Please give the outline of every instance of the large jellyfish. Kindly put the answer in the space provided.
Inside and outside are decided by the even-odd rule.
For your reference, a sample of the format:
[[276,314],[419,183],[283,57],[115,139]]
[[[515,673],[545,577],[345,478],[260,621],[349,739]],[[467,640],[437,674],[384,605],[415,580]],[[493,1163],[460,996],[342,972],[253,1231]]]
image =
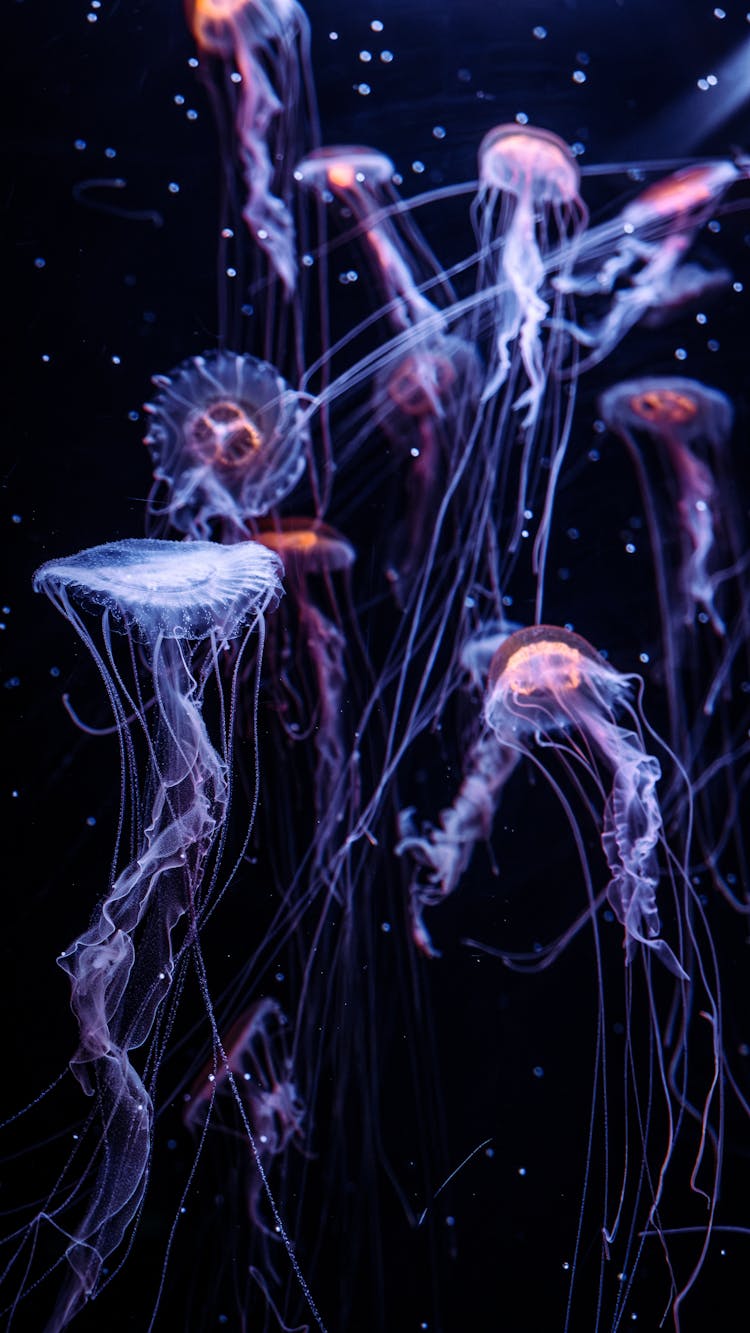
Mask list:
[[631,963],[639,947],[655,953],[677,977],[686,977],[684,967],[661,934],[656,895],[660,874],[658,851],[663,834],[656,788],[661,775],[658,759],[647,753],[631,707],[631,727],[624,728],[615,721],[614,710],[628,707],[630,681],[611,668],[581,637],[563,629],[540,626],[514,632],[499,648],[490,665],[484,715],[488,727],[503,747],[523,752],[532,740],[572,731],[578,734],[582,748],[572,751],[596,776],[597,785],[606,791],[602,820],[602,844],[611,875],[607,893],[610,903],[624,929],[626,961]]
[[[280,595],[279,562],[273,554],[250,542],[231,547],[132,539],[100,546],[43,565],[35,574],[34,587],[46,593],[79,634],[101,672],[116,721],[122,756],[123,806],[111,881],[89,928],[58,958],[71,983],[71,1005],[79,1027],[79,1044],[70,1066],[86,1094],[96,1097],[98,1140],[80,1185],[59,1181],[38,1222],[47,1221],[63,1238],[69,1272],[49,1328],[62,1329],[97,1291],[106,1258],[120,1247],[140,1208],[148,1177],[154,1109],[148,1077],[142,1077],[131,1053],[149,1041],[181,957],[194,950],[203,989],[199,944],[201,921],[215,904],[222,837],[231,791],[232,706],[221,709],[218,739],[212,741],[203,709],[205,696],[219,681],[219,657],[231,640],[248,640]],[[91,612],[101,617],[99,642],[88,620]],[[127,804],[138,793],[142,804]]]
[[[717,705],[722,697],[729,701],[747,668],[745,639],[749,620],[744,575],[747,566],[746,543],[729,446],[734,413],[727,395],[689,378],[653,376],[612,386],[599,399],[599,410],[606,425],[623,439],[633,462],[642,495],[650,540],[661,625],[663,683],[667,693],[672,743],[688,771],[700,782],[700,797],[696,804],[696,831],[712,881],[736,907],[741,904],[719,869],[720,852],[733,842],[743,863],[736,826],[737,805],[742,787],[742,748],[732,736],[734,728]],[[670,497],[669,511],[659,504],[659,493],[642,436],[650,438],[657,446]],[[669,560],[669,526],[677,527],[681,551],[679,560]],[[711,627],[714,641],[701,644],[695,631],[700,623]],[[708,765],[709,756],[718,746],[722,755],[720,763]],[[701,661],[711,672],[697,670]]]
[[153,377],[161,393],[145,409],[151,419],[145,441],[153,455],[155,484],[149,502],[149,518],[155,528],[166,525],[197,539],[210,536],[216,524],[227,541],[247,536],[249,521],[268,512],[296,486],[305,468],[310,439],[300,398],[271,365],[248,355],[219,351],[186,360],[169,376]]

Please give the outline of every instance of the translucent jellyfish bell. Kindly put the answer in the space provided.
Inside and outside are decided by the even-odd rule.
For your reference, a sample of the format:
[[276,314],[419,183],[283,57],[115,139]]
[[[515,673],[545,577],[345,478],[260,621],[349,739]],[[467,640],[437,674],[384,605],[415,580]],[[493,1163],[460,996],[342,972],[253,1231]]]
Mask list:
[[[129,540],[101,546],[43,565],[34,576],[34,588],[45,593],[75,628],[100,669],[115,716],[122,757],[122,808],[111,880],[89,927],[57,960],[70,979],[72,1008],[79,1026],[79,1044],[70,1066],[84,1090],[98,1099],[92,1121],[100,1136],[81,1177],[71,1180],[72,1158],[31,1229],[51,1219],[69,1269],[50,1328],[62,1329],[97,1291],[106,1257],[119,1248],[140,1210],[149,1173],[158,1051],[136,1067],[130,1054],[152,1038],[181,956],[197,945],[201,919],[216,886],[231,789],[229,761],[235,691],[209,712],[219,736],[212,740],[202,706],[208,690],[220,689],[219,654],[226,641],[248,634],[280,596],[279,561],[273,553],[251,543],[228,547],[213,544]],[[100,615],[100,636],[89,625],[91,612]],[[178,922],[189,916],[187,937],[177,935]]]
[[200,641],[213,634],[218,642],[234,639],[242,632],[255,601],[265,608],[269,600],[268,585],[276,572],[273,565],[248,555],[246,546],[223,547],[209,542],[185,544],[149,539],[128,539],[88,549],[73,557],[47,562],[34,575],[34,590],[46,592],[66,614],[77,601],[83,608],[105,612],[123,632],[131,632],[143,643],[152,645],[157,638]]
[[145,442],[152,452],[156,485],[149,502],[149,516],[195,538],[208,537],[215,522],[229,538],[247,532],[248,520],[268,512],[296,486],[306,466],[310,439],[301,400],[271,365],[248,355],[219,351],[188,359],[169,375],[153,377],[161,392],[145,408],[151,419]]

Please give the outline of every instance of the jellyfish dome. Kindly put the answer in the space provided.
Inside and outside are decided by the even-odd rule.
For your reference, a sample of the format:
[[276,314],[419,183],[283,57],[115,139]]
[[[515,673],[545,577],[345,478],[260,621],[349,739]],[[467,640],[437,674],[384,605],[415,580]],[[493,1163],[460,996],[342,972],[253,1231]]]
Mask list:
[[518,736],[564,728],[575,721],[589,694],[591,703],[604,702],[606,707],[627,696],[628,681],[611,668],[582,636],[563,628],[541,625],[517,631],[500,644],[490,664],[484,718],[493,730]]
[[107,610],[124,631],[133,631],[140,639],[204,639],[213,631],[225,639],[237,638],[247,621],[274,599],[279,563],[268,551],[249,543],[230,547],[205,542],[181,543],[148,539],[128,539],[91,548],[73,556],[45,563],[34,575],[34,589],[46,592],[59,606],[71,600],[86,608]]
[[271,365],[248,355],[219,351],[187,359],[169,376],[153,377],[161,392],[144,408],[152,418],[145,442],[152,452],[156,488],[148,505],[152,520],[166,519],[172,527],[195,538],[209,537],[215,524],[230,534],[245,531],[248,519],[265,514],[294,488],[304,471],[310,439],[299,397]]

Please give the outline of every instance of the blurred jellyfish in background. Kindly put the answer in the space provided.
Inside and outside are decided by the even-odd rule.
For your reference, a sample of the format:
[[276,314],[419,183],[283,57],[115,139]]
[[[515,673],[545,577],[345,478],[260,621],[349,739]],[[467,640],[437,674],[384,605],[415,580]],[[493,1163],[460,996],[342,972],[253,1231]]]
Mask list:
[[[236,1239],[229,1255],[223,1229],[217,1232],[213,1215],[206,1216],[204,1245],[214,1266],[216,1292],[220,1291],[226,1268],[239,1270],[234,1277],[240,1309],[247,1306],[252,1282],[279,1281],[278,1270],[280,1237],[272,1216],[268,1217],[262,1177],[254,1159],[238,1158],[237,1147],[249,1122],[266,1180],[274,1173],[283,1173],[290,1148],[304,1144],[305,1105],[292,1070],[287,1021],[277,1002],[267,997],[254,1002],[221,1039],[222,1056],[217,1050],[184,1097],[183,1122],[196,1139],[209,1135],[212,1141],[223,1140],[221,1161],[218,1165],[210,1153],[204,1154],[197,1189],[207,1178],[217,1201],[227,1201],[227,1214]],[[255,1259],[243,1268],[238,1262],[240,1233],[246,1238],[247,1254]]]
[[[732,425],[732,406],[725,395],[695,381],[676,377],[654,377],[615,385],[600,397],[599,410],[604,422],[624,439],[638,472],[647,511],[661,604],[661,619],[670,636],[679,625],[692,626],[700,611],[718,636],[725,635],[725,624],[716,607],[716,592],[721,575],[711,567],[716,565],[717,526],[731,515],[732,495],[719,497],[714,472],[714,459],[721,468]],[[664,520],[649,507],[651,492],[636,441],[637,433],[651,437],[660,446],[673,479],[676,514],[684,550],[679,569],[679,600],[674,595],[673,581],[668,578],[662,563]],[[700,442],[710,458],[704,459],[691,445]]]
[[[76,1154],[90,1152],[85,1168],[69,1160],[50,1197],[18,1236],[13,1261],[23,1295],[30,1285],[37,1230],[48,1226],[62,1241],[69,1272],[49,1328],[63,1328],[98,1290],[102,1265],[127,1235],[141,1207],[149,1170],[154,1112],[151,1092],[158,1073],[158,1039],[142,1074],[130,1054],[151,1041],[176,977],[192,955],[210,1008],[199,944],[201,921],[213,910],[222,891],[220,855],[231,790],[233,692],[219,714],[219,736],[212,742],[203,713],[204,696],[220,684],[219,657],[229,642],[241,637],[246,643],[281,594],[277,558],[251,543],[229,548],[199,542],[185,544],[133,539],[94,548],[44,565],[35,574],[35,588],[46,593],[78,633],[99,667],[115,717],[121,750],[122,805],[110,884],[89,928],[57,960],[71,979],[71,1006],[79,1025],[79,1045],[70,1065],[86,1094],[96,1098],[96,1113]],[[100,615],[100,641],[88,623],[91,612]]]
[[263,253],[272,272],[278,274],[287,297],[294,291],[297,281],[296,239],[290,199],[290,150],[298,148],[306,101],[314,106],[309,65],[309,27],[306,13],[294,0],[186,0],[188,22],[200,50],[225,64],[224,89],[217,87],[215,101],[220,117],[233,113],[236,142],[224,165],[229,188],[238,159],[244,180],[246,195],[241,214],[255,246]]
[[[290,617],[277,617],[275,625],[279,641],[274,641],[274,674],[279,696],[277,706],[285,734],[296,743],[312,739],[317,758],[312,781],[317,822],[315,859],[324,864],[327,849],[323,829],[330,821],[333,803],[339,823],[344,820],[340,789],[351,748],[344,723],[347,680],[345,639],[333,586],[333,574],[346,578],[356,556],[353,547],[342,535],[317,520],[283,519],[276,528],[268,527],[258,532],[254,540],[278,554],[283,562]],[[318,585],[326,591],[332,614],[328,616],[313,599],[312,587]],[[304,699],[307,661],[311,665],[314,682],[313,698]],[[356,773],[349,770],[349,777],[356,789]],[[346,796],[356,804],[355,793],[350,789]]]
[[[661,627],[660,679],[668,698],[671,743],[694,782],[700,780],[700,795],[696,803],[696,832],[712,880],[733,903],[738,900],[718,869],[720,853],[732,841],[742,864],[744,859],[734,830],[742,782],[742,750],[718,702],[721,696],[730,701],[741,673],[747,670],[748,609],[744,575],[747,567],[745,526],[737,501],[730,444],[734,413],[727,395],[691,379],[665,375],[620,383],[602,393],[598,407],[604,423],[625,442],[641,491],[653,561]],[[656,483],[653,457],[645,441],[655,444],[664,484]],[[702,624],[710,628],[716,642],[698,643],[695,633]],[[723,758],[709,777],[709,755],[717,749]]]
[[321,147],[298,163],[294,175],[299,185],[314,192],[323,203],[337,201],[341,209],[342,220],[356,236],[386,303],[382,312],[397,329],[404,330],[426,323],[430,331],[439,332],[444,319],[429,295],[433,287],[445,288],[444,295],[450,299],[452,294],[437,260],[432,254],[394,188],[395,166],[388,157],[374,149],[355,145]]
[[732,161],[710,161],[683,169],[646,187],[613,221],[591,231],[580,248],[573,272],[560,275],[555,280],[559,290],[585,297],[611,296],[610,306],[603,318],[591,325],[578,326],[574,334],[582,346],[594,349],[577,367],[578,373],[600,362],[647,313],[681,306],[730,279],[726,270],[706,270],[697,264],[685,264],[686,257],[700,229],[706,225],[729,188],[741,179],[741,171]]

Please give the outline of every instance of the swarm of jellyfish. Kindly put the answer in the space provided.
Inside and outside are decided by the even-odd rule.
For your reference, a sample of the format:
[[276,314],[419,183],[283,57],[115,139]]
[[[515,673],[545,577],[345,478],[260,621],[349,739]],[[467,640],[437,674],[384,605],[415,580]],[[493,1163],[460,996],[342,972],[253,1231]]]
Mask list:
[[[94,658],[120,747],[120,813],[108,882],[91,889],[89,926],[59,951],[78,1035],[68,1066],[85,1097],[74,1148],[62,1156],[42,1198],[25,1199],[6,1229],[3,1278],[11,1326],[59,1330],[128,1298],[128,1267],[144,1244],[159,1254],[137,1327],[209,1328],[350,1330],[500,1328],[515,1292],[514,1245],[532,1246],[549,1305],[525,1326],[602,1332],[638,1326],[695,1329],[721,1247],[747,1247],[750,1220],[723,1206],[733,1147],[750,1133],[749,1094],[730,1039],[721,931],[747,928],[750,894],[741,827],[750,757],[742,687],[750,665],[747,518],[737,489],[735,406],[722,388],[639,358],[637,330],[692,317],[736,276],[705,259],[699,240],[713,219],[747,206],[746,165],[731,156],[618,169],[610,207],[590,212],[579,156],[549,127],[481,121],[476,134],[476,180],[453,192],[464,204],[464,258],[448,266],[422,229],[447,192],[401,197],[395,163],[374,145],[325,143],[316,111],[308,19],[297,0],[187,0],[187,19],[220,131],[224,237],[240,255],[254,318],[243,322],[220,283],[216,336],[173,368],[154,366],[144,450],[152,475],[142,534],[46,561],[34,578]],[[532,1027],[498,1017],[505,1007],[554,1010],[589,1077],[584,1088],[560,1084],[577,1109],[557,1125],[550,1114],[540,1159],[556,1162],[547,1222],[530,1216],[499,1162]],[[584,524],[604,543],[619,499],[586,489],[587,460],[606,452],[641,513],[640,621],[600,642],[595,588],[583,604],[560,571],[563,540]],[[475,1104],[449,1019],[481,1013],[466,1052],[482,1045],[486,1094]],[[349,263],[361,277],[358,315],[348,325],[337,306],[338,271]],[[465,1255],[481,1233],[476,1266]],[[216,947],[232,938],[234,962]]]

